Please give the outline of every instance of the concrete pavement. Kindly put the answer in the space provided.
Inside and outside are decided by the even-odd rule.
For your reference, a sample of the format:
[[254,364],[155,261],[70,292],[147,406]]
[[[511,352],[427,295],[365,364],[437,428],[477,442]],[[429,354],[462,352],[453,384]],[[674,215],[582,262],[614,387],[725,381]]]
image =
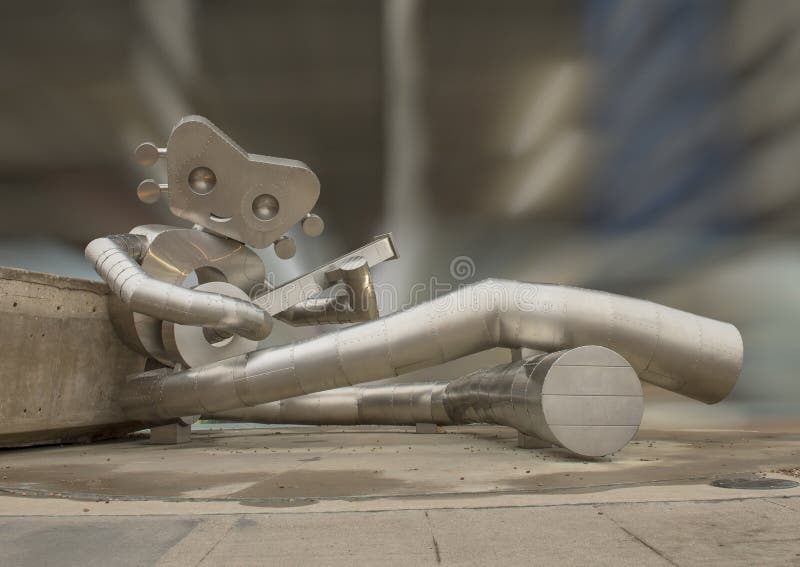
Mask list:
[[451,428],[443,435],[414,435],[400,428],[296,428],[200,432],[190,444],[175,447],[151,446],[141,439],[92,445],[11,450],[0,453],[0,564],[6,565],[375,565],[597,564],[604,565],[800,565],[800,488],[760,490],[725,489],[709,485],[712,478],[761,477],[793,479],[791,465],[800,462],[800,434],[739,431],[642,432],[636,442],[616,455],[593,461],[578,460],[557,449],[517,450],[512,432],[500,427]]

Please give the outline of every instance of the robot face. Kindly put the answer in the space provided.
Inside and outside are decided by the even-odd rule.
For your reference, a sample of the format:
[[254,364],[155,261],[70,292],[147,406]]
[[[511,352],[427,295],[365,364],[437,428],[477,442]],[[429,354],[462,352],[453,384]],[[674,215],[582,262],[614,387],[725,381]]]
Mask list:
[[257,248],[265,248],[282,236],[293,225],[303,219],[316,203],[319,196],[320,186],[316,175],[302,162],[247,153],[208,120],[198,116],[190,116],[181,120],[173,130],[167,145],[167,167],[169,206],[172,213],[214,232]]

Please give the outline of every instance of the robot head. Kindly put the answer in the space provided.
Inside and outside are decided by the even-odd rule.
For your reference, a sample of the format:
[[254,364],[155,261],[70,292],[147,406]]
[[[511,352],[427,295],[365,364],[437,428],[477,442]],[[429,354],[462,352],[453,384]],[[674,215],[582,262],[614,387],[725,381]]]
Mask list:
[[[208,230],[258,248],[264,248],[281,239],[285,232],[302,219],[307,233],[315,232],[322,220],[309,213],[319,198],[320,185],[316,175],[302,162],[247,153],[206,118],[198,116],[189,116],[182,119],[174,128],[168,141],[166,150],[158,150],[151,144],[144,144],[136,150],[141,163],[153,163],[158,156],[166,153],[168,182],[166,188],[171,212]],[[140,185],[139,196],[146,201],[153,193],[153,182],[149,180]]]

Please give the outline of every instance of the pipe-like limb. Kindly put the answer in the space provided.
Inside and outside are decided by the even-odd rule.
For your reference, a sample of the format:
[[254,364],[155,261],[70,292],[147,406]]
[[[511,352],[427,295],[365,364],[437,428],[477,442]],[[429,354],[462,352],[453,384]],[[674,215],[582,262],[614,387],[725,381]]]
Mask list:
[[510,426],[527,435],[544,439],[583,456],[602,456],[622,449],[637,432],[643,412],[642,389],[636,373],[621,356],[604,347],[584,346],[575,349],[542,355],[480,371],[448,383],[398,384],[343,388],[220,413],[205,418],[268,423],[339,425],[374,424],[410,425],[425,422],[441,425],[476,423],[491,423]]
[[448,382],[429,382],[349,387],[330,390],[248,407],[230,410],[202,416],[203,419],[210,419],[256,423],[315,425],[414,425],[418,423],[434,423],[438,425],[454,425],[443,404],[442,398]]
[[272,318],[268,313],[249,302],[213,293],[195,291],[157,280],[147,275],[138,263],[147,252],[147,241],[145,237],[131,234],[122,234],[95,239],[86,247],[85,256],[117,296],[134,311],[160,319],[186,325],[209,327],[220,331],[233,333],[253,340],[261,340],[270,334],[272,327]]
[[499,280],[485,280],[411,309],[297,343],[256,352],[165,376],[131,379],[123,391],[120,402],[132,418],[148,421],[185,415],[209,414],[389,377],[432,366],[494,347],[525,347],[547,352],[583,345],[603,345],[621,354],[633,367],[641,379],[686,396],[713,404],[728,395],[741,371],[743,348],[740,334],[734,326],[645,301],[577,288]]

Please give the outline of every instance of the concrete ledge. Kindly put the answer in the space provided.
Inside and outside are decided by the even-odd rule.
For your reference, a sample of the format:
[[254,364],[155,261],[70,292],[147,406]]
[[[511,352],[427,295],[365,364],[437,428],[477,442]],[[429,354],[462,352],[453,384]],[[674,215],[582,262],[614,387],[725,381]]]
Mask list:
[[104,283],[10,268],[0,268],[0,347],[4,355],[0,359],[0,447],[88,441],[118,436],[141,426],[128,420],[114,401],[116,393],[126,376],[143,370],[145,359],[124,346],[117,338],[108,316],[107,304],[108,290]]

